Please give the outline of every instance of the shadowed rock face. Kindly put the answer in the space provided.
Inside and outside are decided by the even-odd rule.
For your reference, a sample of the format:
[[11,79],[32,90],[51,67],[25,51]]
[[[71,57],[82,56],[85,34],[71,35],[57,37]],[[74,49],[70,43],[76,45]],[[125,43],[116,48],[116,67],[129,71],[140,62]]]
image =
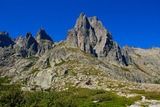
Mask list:
[[94,48],[96,44],[97,40],[96,36],[94,32],[94,30],[91,26],[87,17],[83,14],[81,14],[77,21],[76,25],[75,26],[72,30],[69,31],[68,38],[69,43],[73,44],[72,45],[72,46],[76,46],[80,47],[80,49],[89,53],[91,53],[95,55],[96,55]]
[[50,36],[46,33],[44,29],[40,29],[37,34],[36,37],[36,39],[33,37],[31,33],[27,33],[25,37],[26,38],[20,37],[18,37],[15,42],[17,44],[14,46],[16,50],[16,52],[18,56],[27,57],[35,55],[41,56],[42,55],[50,49],[51,49],[53,42],[53,41]]
[[36,37],[36,41],[37,41],[39,45],[38,46],[38,55],[42,55],[50,49],[51,49],[53,42],[52,38],[48,35],[44,29],[40,29],[37,34]]
[[38,43],[37,42],[34,38],[31,33],[27,33],[26,36],[25,45],[27,49],[32,49],[36,52],[37,51],[37,47]]
[[14,43],[9,36],[10,35],[6,32],[0,32],[0,47],[7,47],[13,45]]
[[89,17],[89,18],[84,14],[82,12],[77,20],[76,24],[73,29],[71,29],[68,33],[68,35],[67,40],[70,45],[74,47],[80,47],[80,49],[88,53],[90,53],[100,58],[102,57],[106,57],[106,60],[111,61],[117,61],[117,62],[122,64],[127,65],[127,63],[121,49],[117,43],[113,41],[111,34],[108,32],[102,24],[101,21],[98,20],[97,17]]
[[52,38],[47,34],[45,30],[41,28],[38,32],[36,38],[36,39],[38,43],[42,41],[43,40],[47,40],[53,42]]
[[36,40],[34,38],[31,33],[27,33],[25,38],[20,37],[18,38],[17,38],[16,42],[16,46],[15,46],[17,50],[16,50],[18,55],[24,57],[29,56],[27,57],[34,55],[38,52],[38,44]]

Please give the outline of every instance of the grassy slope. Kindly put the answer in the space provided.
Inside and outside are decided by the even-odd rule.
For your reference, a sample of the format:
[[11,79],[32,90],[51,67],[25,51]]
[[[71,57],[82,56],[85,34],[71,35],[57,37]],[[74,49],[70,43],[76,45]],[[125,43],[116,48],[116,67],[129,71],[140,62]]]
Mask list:
[[144,90],[130,90],[131,93],[135,93],[141,95],[141,96],[145,96],[146,98],[147,99],[152,100],[152,99],[156,100],[160,100],[160,92],[151,92],[153,91],[148,92]]
[[[94,90],[79,88],[78,89],[74,88],[70,88],[69,90],[58,92],[53,91],[49,91],[41,92],[43,91],[37,92],[22,92],[20,89],[20,85],[10,85],[8,80],[4,78],[0,78],[0,107],[98,107],[96,106],[101,107],[107,106],[110,107],[124,107],[133,103],[133,102],[137,100],[137,98],[132,98],[128,99],[124,97],[121,97],[112,92],[109,92],[101,90]],[[92,102],[94,101],[99,101],[96,103]]]

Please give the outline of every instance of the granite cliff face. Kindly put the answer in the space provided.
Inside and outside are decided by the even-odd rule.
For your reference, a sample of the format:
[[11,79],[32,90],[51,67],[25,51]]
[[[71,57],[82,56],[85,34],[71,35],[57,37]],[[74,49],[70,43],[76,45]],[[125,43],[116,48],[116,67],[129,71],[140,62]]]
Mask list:
[[82,13],[78,19],[73,29],[69,30],[67,37],[67,40],[58,43],[54,43],[50,36],[46,32],[44,29],[40,29],[34,38],[31,33],[27,33],[25,37],[19,37],[14,41],[9,37],[8,33],[0,32],[0,76],[6,76],[12,78],[12,82],[21,82],[25,88],[23,90],[44,90],[51,89],[62,90],[70,86],[87,88],[96,89],[108,89],[108,87],[115,86],[122,83],[127,84],[131,82],[146,83],[160,83],[160,77],[159,69],[160,62],[159,57],[160,49],[143,49],[127,47],[121,48],[112,38],[111,34],[102,24],[96,17],[88,17]]
[[75,47],[79,47],[82,50],[88,53],[93,54],[93,55],[99,57],[97,58],[102,58],[106,60],[111,62],[115,61],[119,63],[124,65],[128,65],[129,62],[127,62],[126,58],[123,53],[121,48],[119,46],[115,41],[113,41],[111,33],[103,26],[101,21],[99,21],[97,17],[89,17],[89,18],[84,14],[82,13],[77,20],[76,24],[73,29],[72,29],[68,32],[68,36],[67,40],[69,44]]

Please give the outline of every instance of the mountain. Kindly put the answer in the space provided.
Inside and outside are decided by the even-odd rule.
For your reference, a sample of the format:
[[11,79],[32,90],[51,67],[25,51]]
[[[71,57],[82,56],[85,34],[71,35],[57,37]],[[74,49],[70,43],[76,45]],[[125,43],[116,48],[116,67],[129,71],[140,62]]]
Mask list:
[[38,32],[36,36],[36,41],[38,42],[39,46],[38,50],[38,54],[41,55],[48,51],[50,49],[51,49],[53,43],[54,43],[51,37],[47,34],[45,30],[41,28]]
[[13,45],[14,43],[12,39],[10,38],[8,33],[6,32],[0,32],[0,47],[3,47],[1,48],[6,47]]
[[118,44],[114,41],[113,41],[111,33],[103,26],[101,21],[100,21],[95,17],[89,17],[89,18],[84,14],[82,12],[77,20],[75,27],[69,31],[67,41],[73,46],[78,47],[82,50],[88,53],[92,54],[97,57],[102,58],[107,61],[111,62],[115,61],[119,63],[124,65],[128,65],[130,63],[128,62],[127,62],[126,58],[123,53],[122,50]]
[[38,43],[44,40],[53,42],[52,38],[46,33],[45,29],[41,28],[38,32],[36,38],[36,39]]
[[[7,77],[11,78],[11,82],[14,83],[20,82],[23,86],[23,90],[45,90],[54,89],[59,91],[67,89],[69,87],[77,87],[95,89],[114,90],[118,91],[123,90],[127,90],[128,88],[137,89],[143,89],[147,87],[147,89],[151,89],[150,85],[146,85],[152,83],[160,83],[160,66],[160,48],[144,49],[128,47],[120,47],[117,42],[114,41],[110,32],[105,28],[100,20],[96,17],[87,17],[83,12],[77,20],[75,25],[72,29],[68,31],[67,39],[64,41],[58,43],[54,43],[52,39],[46,32],[44,29],[40,29],[34,38],[31,33],[27,33],[25,37],[19,37],[14,41],[9,37],[8,33],[0,33],[0,77]],[[144,86],[137,83],[147,83]],[[160,87],[157,84],[156,87]]]

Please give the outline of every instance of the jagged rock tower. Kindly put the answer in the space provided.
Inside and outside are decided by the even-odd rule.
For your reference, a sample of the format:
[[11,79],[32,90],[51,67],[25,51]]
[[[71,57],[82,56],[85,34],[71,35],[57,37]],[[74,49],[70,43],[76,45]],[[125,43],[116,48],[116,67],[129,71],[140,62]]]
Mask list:
[[51,49],[53,43],[54,43],[52,39],[46,32],[42,27],[38,32],[36,36],[36,40],[38,43],[39,44],[38,49],[38,55],[41,55],[48,51],[50,49]]
[[83,13],[82,12],[77,20],[76,24],[73,29],[69,30],[67,40],[70,45],[74,47],[78,47],[82,50],[88,53],[93,54],[93,55],[98,57],[99,58],[105,58],[106,61],[115,62],[119,63],[123,65],[128,65],[128,63],[124,54],[123,56],[123,51],[116,42],[113,41],[111,33],[103,26],[101,21],[99,21],[97,17],[89,17],[89,18]]
[[8,33],[6,32],[0,32],[0,47],[7,47],[13,45],[14,43],[11,38],[10,38]]
[[27,57],[34,55],[38,52],[38,44],[34,37],[33,37],[31,33],[27,33],[25,37],[25,38],[20,37],[16,39],[15,43],[17,44],[14,46],[16,49],[17,54],[18,56]]

